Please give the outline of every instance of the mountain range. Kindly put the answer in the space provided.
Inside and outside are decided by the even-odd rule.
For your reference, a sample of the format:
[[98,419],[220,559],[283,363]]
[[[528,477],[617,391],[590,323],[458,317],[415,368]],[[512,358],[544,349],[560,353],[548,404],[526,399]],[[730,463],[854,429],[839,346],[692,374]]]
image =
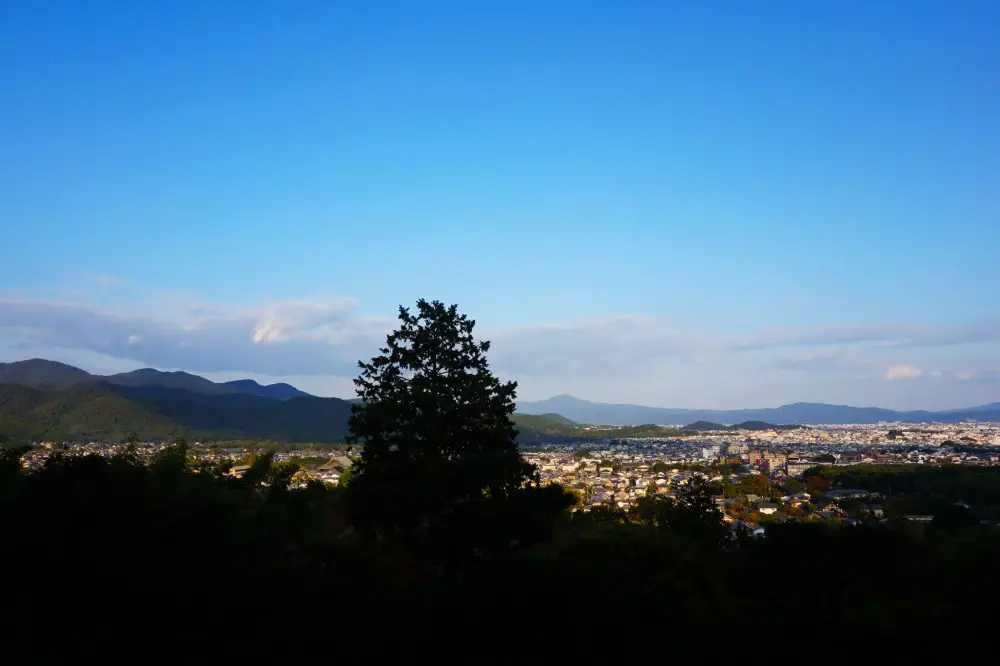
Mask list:
[[[348,434],[347,422],[354,400],[316,397],[283,383],[263,385],[249,379],[218,383],[190,373],[144,369],[112,375],[96,375],[66,364],[40,359],[0,364],[0,443],[48,440],[65,441],[118,441],[133,431],[145,440],[168,440],[179,436],[203,440],[268,440],[282,442],[340,443]],[[719,410],[668,409],[624,404],[594,403],[563,394],[543,401],[519,403],[514,419],[522,444],[602,436],[600,429],[579,430],[578,424],[639,426],[712,422],[706,425],[763,422],[770,424],[836,424],[886,421],[909,422],[954,422],[972,420],[1000,422],[1000,402],[961,410],[936,412],[920,411],[909,412],[812,403],[797,403],[769,409]]]
[[727,424],[734,424],[749,421],[761,421],[773,424],[836,424],[890,422],[916,423],[927,422],[954,423],[969,420],[1000,422],[1000,402],[958,410],[938,411],[900,411],[871,407],[857,407],[819,403],[794,403],[774,408],[722,410],[662,408],[633,405],[591,402],[568,395],[559,395],[542,401],[518,403],[518,411],[527,414],[557,413],[578,423],[614,425],[668,424],[687,424],[699,421]]
[[193,374],[145,369],[113,375],[93,375],[73,366],[41,359],[0,364],[0,441],[113,441],[123,439],[128,432],[136,432],[143,440],[168,440],[179,436],[205,440],[269,440],[283,442],[339,443],[345,439],[351,404],[343,399],[314,397],[287,384],[262,385],[250,379],[218,383]]

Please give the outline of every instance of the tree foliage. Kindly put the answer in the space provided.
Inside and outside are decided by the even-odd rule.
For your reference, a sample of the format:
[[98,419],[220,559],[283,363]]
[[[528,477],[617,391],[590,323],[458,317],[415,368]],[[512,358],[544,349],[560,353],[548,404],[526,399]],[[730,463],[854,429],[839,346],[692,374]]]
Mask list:
[[454,512],[459,505],[505,499],[537,475],[533,467],[521,457],[516,444],[517,433],[510,419],[515,407],[516,383],[504,383],[491,373],[486,356],[491,343],[477,341],[473,335],[475,322],[457,311],[457,306],[420,299],[415,314],[400,306],[398,328],[387,337],[386,344],[370,362],[359,362],[361,372],[354,384],[361,404],[355,405],[349,423],[351,434],[349,444],[364,444],[347,491],[347,500],[359,522],[384,531],[407,530]]
[[631,514],[639,522],[646,525],[670,530],[676,534],[689,538],[703,545],[718,547],[724,543],[727,533],[721,514],[715,507],[710,494],[704,486],[694,486],[684,490],[677,499],[652,496],[648,496],[638,499]]

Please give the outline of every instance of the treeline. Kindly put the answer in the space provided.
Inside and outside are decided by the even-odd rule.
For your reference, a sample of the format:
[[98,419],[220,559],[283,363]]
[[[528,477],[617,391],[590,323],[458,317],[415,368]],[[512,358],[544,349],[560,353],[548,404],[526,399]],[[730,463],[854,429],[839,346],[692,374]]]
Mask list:
[[[771,525],[763,540],[733,540],[720,515],[708,507],[705,493],[693,492],[683,504],[657,498],[640,503],[632,513],[608,509],[572,514],[559,487],[533,488],[473,514],[454,515],[429,530],[367,538],[349,507],[348,488],[330,489],[315,483],[300,491],[287,488],[296,466],[276,464],[263,455],[242,479],[232,478],[172,447],[146,467],[125,451],[115,458],[52,456],[40,470],[23,474],[15,454],[3,457],[0,495],[5,523],[1,551],[8,577],[6,605],[17,610],[15,628],[33,632],[83,633],[100,642],[97,626],[109,625],[131,640],[163,641],[160,617],[179,618],[161,649],[192,650],[207,639],[245,641],[248,625],[268,627],[253,645],[279,643],[282,632],[302,633],[360,617],[382,617],[380,631],[406,632],[434,621],[438,650],[459,649],[447,636],[459,631],[465,640],[494,641],[503,623],[549,628],[552,648],[581,654],[596,616],[606,632],[654,622],[665,635],[739,625],[749,615],[782,618],[782,629],[869,632],[878,636],[901,636],[916,630],[957,631],[981,599],[998,591],[995,577],[983,575],[1000,551],[1000,529],[973,525],[926,533],[904,526]],[[516,646],[500,642],[490,647],[494,656],[516,656]],[[32,651],[54,647],[41,641]],[[378,644],[364,649],[379,654]]]
[[831,483],[834,488],[859,488],[877,493],[885,497],[888,511],[894,517],[909,513],[934,514],[945,510],[956,502],[968,503],[983,519],[1000,520],[1000,468],[963,465],[860,465],[856,466],[820,466],[807,472],[806,478],[819,477]]

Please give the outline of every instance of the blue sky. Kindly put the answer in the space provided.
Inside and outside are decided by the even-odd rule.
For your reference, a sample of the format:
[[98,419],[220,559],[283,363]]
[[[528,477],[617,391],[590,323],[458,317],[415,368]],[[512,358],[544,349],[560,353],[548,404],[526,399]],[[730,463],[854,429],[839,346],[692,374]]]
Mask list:
[[757,407],[804,400],[941,409],[1000,400],[1000,131],[1000,5],[988,2],[570,2],[193,2],[10,0],[0,10],[0,359],[46,356],[107,372],[143,366],[183,369],[213,377],[285,378],[322,395],[349,395],[355,359],[372,355],[398,307],[425,296],[459,304],[494,342],[494,368],[519,382],[525,400],[564,392],[596,400],[683,407]]

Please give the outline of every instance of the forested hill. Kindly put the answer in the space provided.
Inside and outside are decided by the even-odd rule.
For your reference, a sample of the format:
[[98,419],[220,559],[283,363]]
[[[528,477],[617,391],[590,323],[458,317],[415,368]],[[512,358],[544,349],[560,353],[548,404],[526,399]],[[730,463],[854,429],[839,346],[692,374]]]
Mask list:
[[[143,440],[170,440],[182,436],[192,440],[221,441],[235,439],[286,442],[341,443],[348,434],[348,423],[352,402],[335,398],[304,396],[282,399],[237,393],[210,394],[157,386],[129,386],[99,382],[89,382],[75,388],[48,391],[12,383],[0,384],[0,443],[27,443],[33,441],[120,441],[133,431]],[[539,416],[515,414],[514,419],[522,443],[533,443],[578,437],[576,424],[556,414]]]
[[9,442],[43,441],[119,441],[132,431],[145,440],[167,440],[182,436],[192,439],[215,440],[240,439],[327,443],[342,442],[346,436],[350,403],[334,398],[300,397],[282,400],[244,394],[207,395],[184,390],[156,387],[132,387],[99,383],[66,390],[46,391],[14,384],[0,384],[0,441]]

